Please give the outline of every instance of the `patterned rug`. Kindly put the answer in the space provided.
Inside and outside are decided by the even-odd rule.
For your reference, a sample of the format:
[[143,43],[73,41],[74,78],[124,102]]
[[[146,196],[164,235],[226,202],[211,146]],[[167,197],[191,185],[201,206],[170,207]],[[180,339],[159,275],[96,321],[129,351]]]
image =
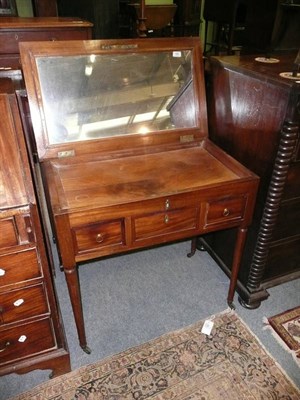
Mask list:
[[142,400],[146,399],[175,400],[239,400],[243,399],[300,400],[300,392],[266,352],[255,337],[234,311],[229,310],[208,319],[213,327],[208,326],[207,334],[200,332],[207,323],[199,322],[191,326],[165,335],[150,342],[128,350],[99,362],[79,369],[44,383],[29,392],[16,396],[13,400],[69,400],[73,399],[106,400]]
[[278,339],[280,343],[285,344],[285,347],[290,350],[295,357],[297,362],[300,364],[300,306],[299,306],[269,318],[268,317],[268,322],[269,326],[273,329],[276,334],[274,336]]

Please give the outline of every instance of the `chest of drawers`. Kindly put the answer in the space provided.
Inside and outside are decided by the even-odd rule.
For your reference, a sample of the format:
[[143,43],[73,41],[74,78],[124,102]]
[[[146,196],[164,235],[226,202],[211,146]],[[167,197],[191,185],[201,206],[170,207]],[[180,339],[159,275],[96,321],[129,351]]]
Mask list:
[[34,17],[30,18],[20,17],[2,17],[0,20],[0,68],[7,69],[20,69],[19,43],[23,41],[39,41],[43,40],[47,41],[66,40],[80,40],[91,39],[92,35],[92,23],[77,18],[45,17]]
[[19,114],[15,95],[0,94],[0,108],[2,117],[0,123],[0,242],[0,375],[11,373],[23,373],[35,369],[51,369],[53,376],[68,372],[70,368],[70,361],[62,323],[52,282],[50,263],[44,243],[44,238],[37,204],[35,198]]
[[69,291],[81,347],[88,352],[81,302],[77,264],[93,259],[184,239],[191,238],[194,247],[197,235],[236,226],[239,232],[234,249],[235,257],[232,264],[234,274],[230,283],[227,302],[232,305],[237,275],[248,225],[251,221],[259,179],[207,139],[207,122],[203,70],[199,38],[140,40],[74,41],[71,46],[63,42],[24,43],[20,44],[22,61],[34,132],[33,149],[39,159],[48,206]]
[[[300,278],[300,152],[300,86],[298,80],[285,78],[291,73],[297,53],[293,52],[279,54],[272,59],[277,62],[270,63],[266,60],[251,55],[214,57],[210,58],[208,101],[210,136],[215,143],[257,174],[261,179],[253,219],[245,245],[246,250],[241,263],[238,285],[241,303],[248,308],[257,308],[269,295],[268,288],[296,278]],[[207,247],[223,269],[229,274],[232,252],[228,250],[235,239],[235,230],[215,233],[205,238]]]

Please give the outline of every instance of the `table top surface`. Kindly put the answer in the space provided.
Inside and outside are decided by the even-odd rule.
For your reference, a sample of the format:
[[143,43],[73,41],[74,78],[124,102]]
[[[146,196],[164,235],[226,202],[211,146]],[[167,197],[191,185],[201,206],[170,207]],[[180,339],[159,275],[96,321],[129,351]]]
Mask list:
[[295,86],[300,88],[300,70],[295,77],[290,76],[294,67],[294,63],[297,56],[297,52],[287,52],[289,53],[278,54],[271,57],[265,57],[261,55],[243,55],[221,56],[210,57],[211,63],[220,62],[225,68],[238,71],[246,74],[255,76],[261,79],[267,79],[286,86]]
[[222,184],[239,179],[239,175],[232,169],[225,165],[207,150],[200,147],[195,147],[151,154],[96,161],[91,160],[86,163],[74,163],[70,164],[62,163],[57,160],[52,162],[48,173],[52,182],[52,192],[57,194],[57,210],[65,210],[89,209],[98,207],[118,205],[157,198],[163,196],[168,196]]

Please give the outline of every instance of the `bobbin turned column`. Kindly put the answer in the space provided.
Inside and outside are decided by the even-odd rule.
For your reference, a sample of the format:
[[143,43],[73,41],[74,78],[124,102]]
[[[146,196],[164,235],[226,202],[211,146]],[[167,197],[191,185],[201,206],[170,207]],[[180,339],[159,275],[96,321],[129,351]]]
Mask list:
[[[287,121],[283,126],[281,138],[276,159],[267,197],[255,248],[253,255],[253,260],[250,268],[247,287],[251,293],[259,290],[266,266],[267,259],[271,242],[273,237],[273,232],[276,225],[279,210],[289,169],[294,153],[299,131],[298,125]],[[239,297],[240,303],[247,307],[247,305]],[[251,308],[261,305],[259,301],[257,304],[253,304]]]

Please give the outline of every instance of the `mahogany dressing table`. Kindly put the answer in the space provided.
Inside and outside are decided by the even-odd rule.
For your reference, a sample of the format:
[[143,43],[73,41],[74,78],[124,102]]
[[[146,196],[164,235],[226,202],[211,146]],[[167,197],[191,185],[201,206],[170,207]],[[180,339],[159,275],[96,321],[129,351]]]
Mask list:
[[89,260],[173,241],[191,238],[194,251],[197,235],[236,226],[238,230],[227,302],[232,306],[241,257],[248,227],[251,221],[259,180],[256,176],[211,142],[208,138],[205,90],[202,57],[199,38],[176,38],[20,43],[20,50],[35,139],[34,149],[40,167],[50,215],[69,292],[81,347],[88,353],[78,274],[78,264]]

